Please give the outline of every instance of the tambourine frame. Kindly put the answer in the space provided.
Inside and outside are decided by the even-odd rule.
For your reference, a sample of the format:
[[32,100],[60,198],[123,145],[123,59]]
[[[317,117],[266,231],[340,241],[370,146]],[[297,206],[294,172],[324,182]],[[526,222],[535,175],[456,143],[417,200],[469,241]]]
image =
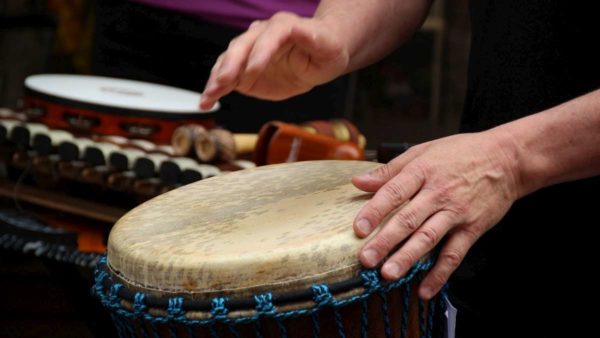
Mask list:
[[217,111],[200,112],[196,111],[184,111],[163,113],[159,111],[116,107],[50,95],[25,86],[25,103],[27,115],[31,121],[39,121],[53,128],[70,130],[74,132],[124,136],[130,138],[143,138],[148,139],[158,144],[169,144],[174,129],[181,125],[194,123],[202,125],[207,128],[214,128]]

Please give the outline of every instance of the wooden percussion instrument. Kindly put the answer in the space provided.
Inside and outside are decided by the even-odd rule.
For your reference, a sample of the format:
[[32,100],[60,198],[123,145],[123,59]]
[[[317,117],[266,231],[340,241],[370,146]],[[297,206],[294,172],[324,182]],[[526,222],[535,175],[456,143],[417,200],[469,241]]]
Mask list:
[[161,164],[165,161],[169,159],[169,157],[165,155],[161,154],[149,154],[144,157],[138,158],[134,164],[133,169],[137,176],[141,178],[148,178],[153,177],[157,175]]
[[14,127],[20,124],[22,122],[15,120],[0,120],[0,143],[3,143],[9,140],[11,134]]
[[25,114],[19,112],[15,112],[14,110],[7,108],[0,108],[0,120],[9,120],[26,121],[27,118]]
[[214,125],[215,112],[219,107],[218,103],[209,111],[197,110],[201,94],[181,89],[137,81],[94,76],[54,74],[30,75],[25,81],[26,96],[25,102],[30,120],[41,122],[52,128],[69,130],[81,133],[112,135],[118,135],[130,138],[144,138],[160,144],[169,143],[174,130],[180,125],[196,123],[209,127]]
[[38,123],[22,123],[13,127],[10,135],[10,139],[13,143],[22,148],[26,148],[31,146],[33,141],[33,135],[42,132],[48,131],[48,127],[46,125]]
[[46,132],[42,132],[36,133],[33,137],[32,143],[32,147],[41,155],[48,155],[52,153],[56,153],[59,146],[64,142],[72,140],[74,138],[72,134],[66,131],[58,130],[49,130]]
[[191,155],[193,149],[195,152],[195,156],[203,162],[208,162],[213,160],[216,155],[216,144],[214,140],[205,128],[200,125],[184,125],[177,128],[174,132],[171,140],[171,144],[176,156],[186,156]]
[[230,173],[188,185],[159,196],[133,209],[116,223],[109,236],[107,260],[102,260],[96,272],[95,292],[112,314],[121,337],[339,337],[421,337],[431,334],[438,323],[441,306],[437,299],[425,304],[417,300],[414,284],[432,262],[421,261],[402,279],[393,283],[385,282],[376,270],[364,270],[357,258],[357,252],[364,242],[353,234],[352,222],[357,212],[373,196],[355,188],[350,181],[351,176],[376,168],[378,163],[358,161],[309,161],[259,167]]
[[259,133],[254,156],[254,160],[257,165],[271,164],[287,162],[330,159],[331,160],[360,160],[364,159],[364,151],[357,144],[347,141],[341,141],[331,137],[312,133],[299,126],[294,125],[277,121],[274,121],[264,124]]
[[96,142],[98,143],[93,143],[87,146],[86,147],[83,154],[83,160],[93,166],[101,166],[109,164],[109,157],[111,153],[119,150],[120,148],[116,145],[112,143],[100,142]]
[[332,137],[341,141],[349,141],[358,145],[359,147],[364,149],[366,142],[366,138],[361,134],[356,126],[348,120],[344,119],[333,119],[328,121],[322,120],[318,120],[308,121],[300,125],[302,128],[312,133]]
[[234,134],[225,129],[218,128],[207,130],[203,127],[199,125],[185,125],[177,128],[174,133],[171,142],[174,152],[176,156],[188,156],[192,155],[202,162],[211,162],[217,160],[225,162],[229,162],[235,159],[239,155],[250,153],[254,151],[258,135],[254,134]]
[[[186,170],[190,171],[194,171],[199,174],[201,178],[205,178],[218,175],[220,171],[217,167],[210,165],[201,165],[192,159],[183,157],[173,157],[162,162],[158,170],[158,175],[160,179],[164,184],[171,185],[183,183],[183,177],[182,175]],[[190,181],[190,177],[197,177],[193,173],[192,176],[188,173],[185,180],[188,184]]]
[[138,159],[147,156],[142,150],[123,148],[118,150],[112,151],[109,156],[109,162],[110,166],[118,170],[126,170],[133,169],[134,164]]

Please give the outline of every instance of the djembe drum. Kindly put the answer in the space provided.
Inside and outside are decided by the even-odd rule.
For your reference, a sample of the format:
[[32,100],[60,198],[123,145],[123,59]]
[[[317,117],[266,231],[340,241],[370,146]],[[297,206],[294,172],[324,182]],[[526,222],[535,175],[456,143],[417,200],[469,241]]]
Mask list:
[[437,298],[427,302],[419,301],[414,286],[432,263],[426,259],[418,262],[407,275],[395,282],[385,282],[376,270],[363,269],[356,255],[364,241],[354,235],[351,224],[358,210],[372,197],[350,184],[350,176],[375,168],[378,163],[358,161],[307,161],[247,169],[200,181],[163,194],[133,209],[116,223],[109,237],[107,258],[101,261],[96,272],[95,293],[110,311],[120,336],[151,337],[430,337],[436,334],[443,306]]

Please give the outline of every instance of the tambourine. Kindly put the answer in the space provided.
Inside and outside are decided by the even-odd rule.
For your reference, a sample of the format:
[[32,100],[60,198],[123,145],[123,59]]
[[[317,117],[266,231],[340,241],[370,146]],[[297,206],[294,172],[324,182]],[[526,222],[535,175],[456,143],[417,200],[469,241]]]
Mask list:
[[210,111],[200,111],[198,107],[201,94],[177,88],[131,80],[92,76],[54,74],[30,75],[25,81],[25,99],[26,111],[30,120],[44,123],[51,128],[64,129],[80,133],[115,135],[131,138],[140,138],[147,139],[159,144],[169,143],[174,130],[181,125],[194,123],[209,127],[214,126],[215,114],[219,107],[217,103]]

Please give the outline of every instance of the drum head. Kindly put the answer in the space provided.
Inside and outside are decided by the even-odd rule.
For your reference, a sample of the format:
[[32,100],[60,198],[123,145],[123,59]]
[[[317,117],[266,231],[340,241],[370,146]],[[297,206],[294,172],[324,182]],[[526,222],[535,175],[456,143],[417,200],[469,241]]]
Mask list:
[[188,185],[157,197],[132,210],[118,221],[111,231],[108,246],[108,264],[114,274],[131,287],[158,293],[189,293],[202,296],[222,294],[246,295],[261,291],[290,290],[303,289],[315,283],[330,283],[354,278],[362,268],[356,255],[363,241],[354,235],[352,227],[353,220],[359,210],[373,195],[356,189],[351,183],[351,176],[373,169],[379,165],[373,162],[353,161],[308,161],[267,166],[238,171]]
[[201,94],[187,90],[161,85],[131,80],[92,76],[57,74],[42,74],[27,77],[25,81],[26,90],[32,95],[67,105],[109,113],[113,111],[120,113],[127,112],[132,115],[151,116],[165,118],[192,118],[205,115],[219,109],[218,102],[209,111],[199,111],[199,105]]

